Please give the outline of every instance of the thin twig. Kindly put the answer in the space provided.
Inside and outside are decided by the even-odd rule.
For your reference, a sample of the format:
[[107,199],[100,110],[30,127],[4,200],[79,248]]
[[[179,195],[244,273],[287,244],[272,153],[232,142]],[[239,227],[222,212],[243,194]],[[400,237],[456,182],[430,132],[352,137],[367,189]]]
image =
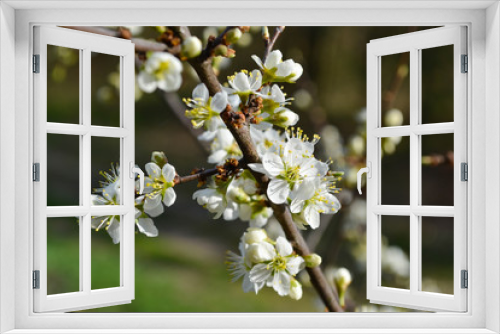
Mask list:
[[266,39],[264,40],[265,46],[265,51],[262,61],[264,64],[268,56],[272,50],[278,38],[285,29],[285,26],[279,26],[275,28],[275,32],[272,38],[270,39]]
[[176,176],[174,180],[175,184],[187,183],[188,182],[194,181],[196,180],[201,181],[209,177],[218,173],[218,169],[216,168],[213,168],[205,170],[203,168],[202,170],[196,173],[190,175],[184,176]]
[[97,34],[113,37],[129,39],[134,43],[136,51],[141,52],[154,51],[158,52],[163,51],[169,51],[169,48],[164,44],[140,38],[130,38],[131,36],[129,33],[125,34],[123,29],[117,31],[106,28],[101,27],[87,26],[62,26],[65,28]]

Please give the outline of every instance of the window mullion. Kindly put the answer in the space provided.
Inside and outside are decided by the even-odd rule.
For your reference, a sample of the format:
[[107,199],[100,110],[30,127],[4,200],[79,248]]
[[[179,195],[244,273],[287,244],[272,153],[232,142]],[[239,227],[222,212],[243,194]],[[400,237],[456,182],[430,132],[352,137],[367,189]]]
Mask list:
[[[410,219],[410,290],[413,294],[418,291],[420,286],[421,257],[420,246],[421,233],[420,224],[420,218],[412,210],[420,204],[420,189],[421,181],[419,164],[420,160],[419,152],[420,152],[420,137],[412,131],[410,134],[410,206],[411,210]],[[419,124],[420,106],[420,54],[418,49],[412,49],[410,52],[410,125],[413,129]]]
[[[81,241],[80,245],[81,259],[81,268],[80,275],[83,287],[82,291],[90,293],[91,287],[91,215],[89,210],[83,218],[83,224],[81,224]],[[81,66],[82,75],[81,76],[82,114],[82,126],[91,127],[91,51],[87,48],[83,50],[83,66]],[[84,207],[90,209],[91,191],[91,134],[88,132],[82,136],[82,147],[81,151],[82,156],[81,163],[82,168],[81,179],[81,202]]]

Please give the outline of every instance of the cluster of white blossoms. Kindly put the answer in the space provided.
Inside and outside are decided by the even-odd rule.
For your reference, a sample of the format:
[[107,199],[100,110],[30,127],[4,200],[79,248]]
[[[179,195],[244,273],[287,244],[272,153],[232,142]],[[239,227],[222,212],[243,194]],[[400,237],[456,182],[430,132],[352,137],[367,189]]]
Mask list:
[[[158,231],[152,218],[156,217],[164,212],[164,205],[168,207],[172,205],[176,199],[176,195],[173,188],[176,174],[175,168],[167,162],[166,155],[162,152],[152,152],[152,162],[146,164],[145,168],[148,175],[144,181],[145,184],[143,194],[135,196],[135,221],[138,231],[149,237],[154,237],[158,236]],[[94,189],[94,194],[91,195],[91,205],[121,205],[121,193],[120,170],[119,166],[112,166],[109,172],[100,172],[106,181],[100,181],[101,187]],[[111,216],[92,216],[91,227],[97,231],[105,228],[115,244],[120,242],[120,215],[113,215]],[[135,187],[136,194],[139,188],[139,182],[137,179]]]
[[[227,83],[212,98],[203,82],[193,90],[192,97],[184,100],[189,109],[185,112],[195,128],[205,129],[199,140],[210,142],[211,151],[207,162],[216,164],[223,173],[209,177],[205,182],[206,186],[193,194],[193,199],[214,215],[214,219],[222,218],[227,221],[239,219],[249,223],[249,229],[243,236],[239,245],[240,255],[229,251],[228,264],[235,280],[243,277],[243,290],[257,292],[265,286],[271,287],[281,296],[289,295],[292,299],[301,299],[302,287],[295,275],[306,266],[317,266],[321,261],[317,254],[307,260],[293,253],[292,245],[282,235],[273,240],[269,238],[265,230],[269,221],[274,220],[271,203],[289,205],[295,225],[304,230],[307,225],[314,229],[320,226],[320,214],[334,214],[342,207],[335,195],[339,190],[335,185],[341,174],[329,170],[329,164],[314,158],[314,147],[320,138],[316,135],[312,141],[299,129],[292,128],[299,121],[299,116],[288,108],[292,101],[275,82],[294,82],[302,75],[302,67],[292,60],[282,61],[281,51],[272,51],[264,63],[257,56],[252,57],[260,68],[252,71],[243,70],[229,77]],[[222,118],[228,109],[236,127],[249,125],[251,138],[263,163],[248,164],[247,169],[240,169],[239,162],[243,155],[237,143]],[[260,188],[253,173],[264,173],[270,180],[266,192]]]
[[248,292],[253,291],[257,293],[265,286],[271,287],[281,296],[289,296],[293,299],[297,300],[302,297],[302,285],[295,277],[306,265],[306,261],[300,256],[294,254],[292,246],[285,238],[280,236],[275,241],[269,238],[265,230],[254,228],[249,228],[242,237],[239,246],[239,254],[229,251],[227,264],[230,272],[233,276],[233,282],[243,277],[243,281],[242,285],[244,292]]

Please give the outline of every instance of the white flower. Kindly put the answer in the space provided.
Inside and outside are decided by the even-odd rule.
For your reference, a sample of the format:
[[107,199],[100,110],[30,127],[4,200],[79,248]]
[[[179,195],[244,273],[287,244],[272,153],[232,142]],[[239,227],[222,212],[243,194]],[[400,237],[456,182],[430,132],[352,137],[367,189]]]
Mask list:
[[285,203],[293,190],[295,194],[300,193],[299,188],[305,179],[324,176],[328,169],[328,165],[315,159],[313,155],[315,141],[309,142],[302,137],[302,133],[299,129],[296,136],[289,138],[285,145],[280,147],[279,152],[268,152],[263,155],[261,164],[249,164],[248,166],[255,171],[265,174],[271,179],[267,191],[268,198],[274,203],[279,204]]
[[198,204],[202,206],[207,209],[211,213],[215,213],[214,219],[220,218],[223,214],[227,207],[227,201],[224,195],[216,188],[209,187],[204,189],[198,190],[193,194],[193,199],[197,200]]
[[176,200],[176,194],[173,188],[175,184],[174,180],[176,175],[175,167],[167,163],[161,167],[155,162],[149,162],[145,167],[148,175],[144,181],[145,185],[144,190],[145,195],[144,208],[145,212],[152,217],[159,216],[164,210],[162,203],[169,208]]
[[291,59],[284,61],[282,59],[282,53],[278,50],[270,52],[264,64],[258,56],[254,55],[251,56],[257,64],[262,70],[263,74],[263,83],[272,82],[295,82],[301,76],[303,72],[303,68],[300,64],[296,63]]
[[185,114],[191,121],[194,128],[199,128],[204,125],[206,130],[214,131],[221,125],[220,113],[225,110],[229,102],[227,92],[223,90],[212,97],[209,96],[209,92],[205,84],[201,83],[194,88],[191,99],[184,99],[185,104],[192,109],[186,110]]
[[230,131],[226,128],[222,129],[218,129],[216,132],[215,137],[211,145],[211,149],[212,153],[208,158],[208,162],[216,164],[224,163],[227,159],[234,158],[238,160],[242,157],[242,153],[239,147]]
[[268,220],[273,214],[273,210],[267,206],[265,196],[261,195],[252,196],[250,203],[240,205],[240,219],[243,221],[248,221],[250,227],[254,227],[258,228],[262,227],[266,225]]
[[250,275],[251,263],[248,262],[246,254],[246,249],[247,245],[243,242],[240,242],[239,247],[240,255],[237,254],[231,251],[228,251],[227,263],[229,272],[233,276],[232,281],[234,282],[243,276],[243,281],[242,286],[245,293],[253,291],[257,294],[262,288],[265,284],[265,282],[261,282],[255,283],[250,281]]
[[297,191],[291,203],[290,207],[291,213],[298,213],[303,212],[303,216],[308,225],[310,225],[313,230],[320,226],[320,214],[334,214],[342,207],[338,199],[331,193],[337,191],[337,190],[332,183],[333,181],[329,177],[325,177],[322,181],[318,178],[308,179],[304,181],[302,185]]
[[254,283],[259,283],[266,282],[267,286],[272,286],[275,291],[281,296],[285,296],[290,294],[291,284],[293,278],[304,266],[304,260],[299,256],[293,254],[293,250],[291,245],[284,237],[278,237],[275,247],[271,253],[268,242],[262,242],[254,245],[260,246],[259,255],[265,260],[261,263],[255,264],[250,271],[250,281]]
[[280,146],[285,146],[285,135],[272,128],[261,130],[253,124],[250,127],[250,133],[253,140],[256,146],[257,152],[261,158],[266,152],[271,152],[278,153]]
[[239,72],[232,76],[228,77],[228,82],[232,89],[231,92],[236,94],[245,101],[250,94],[257,94],[262,85],[262,76],[261,71],[255,70],[250,73],[243,71]]
[[178,90],[182,82],[182,69],[183,71],[182,63],[173,55],[167,52],[153,52],[148,58],[138,76],[138,85],[144,92],[151,93],[159,88],[165,91],[170,92]]

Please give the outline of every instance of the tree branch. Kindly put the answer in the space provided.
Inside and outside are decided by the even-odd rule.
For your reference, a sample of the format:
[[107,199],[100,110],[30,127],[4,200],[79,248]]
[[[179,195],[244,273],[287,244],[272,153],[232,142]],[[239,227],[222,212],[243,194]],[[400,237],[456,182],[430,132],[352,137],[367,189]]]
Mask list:
[[264,54],[262,61],[264,64],[269,54],[272,50],[278,38],[285,29],[285,26],[278,26],[280,27],[276,27],[275,33],[271,39],[264,39],[265,47],[266,48]]
[[[243,126],[238,127],[233,124],[232,119],[233,111],[229,104],[225,111],[221,112],[221,116],[229,130],[231,131],[243,154],[245,163],[260,163],[261,161],[250,135],[249,126]],[[272,209],[275,217],[279,222],[285,232],[286,237],[290,240],[296,252],[301,256],[306,256],[312,254],[302,236],[295,225],[288,207],[283,204],[279,205],[270,203]],[[338,295],[335,288],[328,283],[319,266],[314,268],[307,268],[311,282],[319,294],[329,311],[336,312],[342,312],[343,311],[338,302]],[[221,86],[211,66],[212,56],[205,58],[201,56],[192,60],[191,59],[190,63],[198,74],[201,80],[207,87],[211,96],[221,91]],[[268,177],[262,174],[252,171],[252,173],[261,187],[264,194],[267,190],[269,181]]]

